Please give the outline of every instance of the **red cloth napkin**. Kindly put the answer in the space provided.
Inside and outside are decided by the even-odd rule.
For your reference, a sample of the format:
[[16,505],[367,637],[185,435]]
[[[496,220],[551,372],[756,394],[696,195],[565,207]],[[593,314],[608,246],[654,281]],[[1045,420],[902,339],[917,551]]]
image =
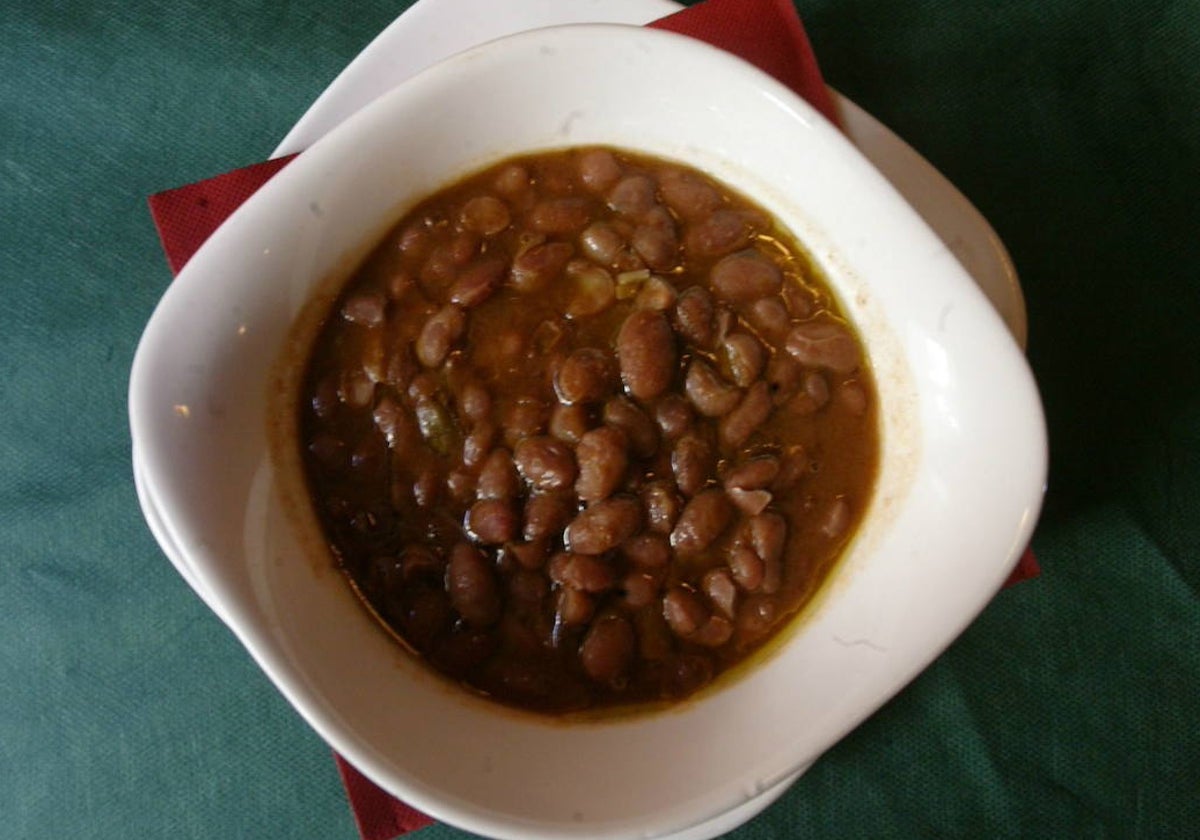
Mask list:
[[[833,100],[823,80],[805,32],[791,0],[707,0],[649,25],[701,39],[746,59],[793,89],[834,123],[840,122]],[[171,269],[177,274],[213,231],[254,192],[290,162],[294,155],[257,164],[149,197],[149,206]],[[334,754],[362,840],[390,840],[432,823],[429,817],[398,800],[374,784],[339,755]],[[1040,572],[1032,552],[1026,551],[1008,580],[1009,585],[1035,576]]]

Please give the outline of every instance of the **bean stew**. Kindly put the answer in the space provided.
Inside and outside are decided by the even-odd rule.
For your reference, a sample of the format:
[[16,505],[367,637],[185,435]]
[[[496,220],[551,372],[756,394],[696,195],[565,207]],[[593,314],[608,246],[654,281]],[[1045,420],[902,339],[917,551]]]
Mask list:
[[415,206],[353,275],[324,323],[306,367],[300,425],[310,495],[338,564],[375,614],[407,647],[441,673],[501,703],[550,714],[681,699],[701,688],[757,650],[813,597],[852,535],[872,494],[878,455],[876,395],[861,343],[798,243],[758,206],[694,168],[621,150],[590,146],[513,158],[458,182]]

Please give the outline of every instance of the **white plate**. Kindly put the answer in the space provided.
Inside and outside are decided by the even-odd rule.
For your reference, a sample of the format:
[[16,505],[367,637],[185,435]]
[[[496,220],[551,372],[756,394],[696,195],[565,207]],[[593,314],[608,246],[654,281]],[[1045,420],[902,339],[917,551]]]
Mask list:
[[[273,152],[274,157],[302,151],[357,110],[434,62],[491,39],[537,27],[583,22],[646,24],[683,8],[670,0],[419,0],[373,40],[319,97]],[[911,147],[850,100],[832,90],[847,136],[898,190],[952,251],[1000,314],[1018,343],[1024,348],[1027,336],[1026,310],[1016,271],[1000,238],[979,211],[953,185]]]

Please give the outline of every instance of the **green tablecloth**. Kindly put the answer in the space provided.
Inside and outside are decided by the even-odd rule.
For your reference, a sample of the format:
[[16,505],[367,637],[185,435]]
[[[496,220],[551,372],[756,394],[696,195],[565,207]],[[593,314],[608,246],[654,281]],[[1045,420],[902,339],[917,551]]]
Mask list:
[[[1194,0],[1066,1],[799,0],[828,80],[912,142],[981,208],[1005,240],[1021,273],[1031,320],[1031,359],[1044,394],[1053,446],[1050,493],[1035,543],[1045,574],[1001,594],[961,639],[903,693],[832,751],[785,798],[733,838],[986,836],[1200,837],[1200,179],[1200,5]],[[357,834],[329,753],[164,559],[142,522],[131,481],[125,395],[135,341],[169,278],[145,206],[145,195],[262,158],[346,62],[409,3],[398,0],[345,4],[181,0],[171,4],[17,0],[0,15],[0,231],[0,836],[28,838],[221,837],[354,838]],[[462,836],[439,825],[423,832],[429,840]]]

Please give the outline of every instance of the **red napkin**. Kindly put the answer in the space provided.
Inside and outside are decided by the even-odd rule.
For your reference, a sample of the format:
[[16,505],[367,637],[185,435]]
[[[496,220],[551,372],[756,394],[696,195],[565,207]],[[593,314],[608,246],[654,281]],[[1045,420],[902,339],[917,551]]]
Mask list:
[[[709,0],[652,23],[651,27],[672,31],[703,40],[746,59],[793,89],[834,123],[840,122],[833,100],[825,84],[802,25],[791,0]],[[149,198],[150,209],[172,272],[177,274],[213,231],[252,194],[292,160],[293,155],[256,164],[189,185],[155,194]],[[430,824],[433,820],[382,790],[336,753],[335,757],[362,840],[390,840]],[[1008,585],[1039,575],[1039,568],[1031,551],[1025,552],[1008,581]]]

